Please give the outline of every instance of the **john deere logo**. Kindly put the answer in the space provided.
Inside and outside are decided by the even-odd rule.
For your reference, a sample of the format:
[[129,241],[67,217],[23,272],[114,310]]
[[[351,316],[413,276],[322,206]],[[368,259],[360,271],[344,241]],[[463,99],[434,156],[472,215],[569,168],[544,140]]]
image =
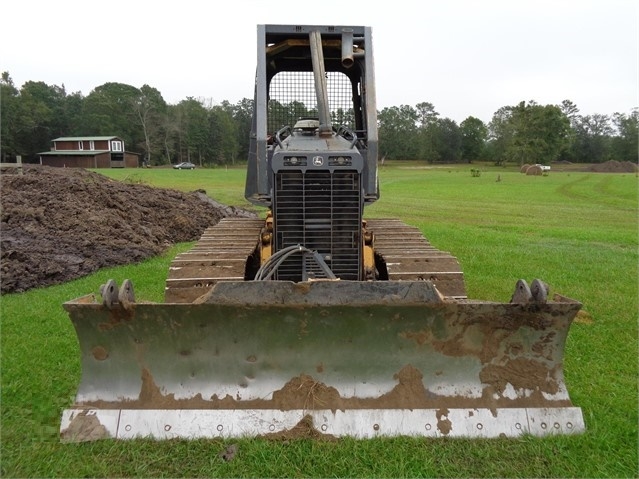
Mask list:
[[312,159],[314,167],[315,166],[322,166],[323,164],[323,157],[319,156],[316,156]]

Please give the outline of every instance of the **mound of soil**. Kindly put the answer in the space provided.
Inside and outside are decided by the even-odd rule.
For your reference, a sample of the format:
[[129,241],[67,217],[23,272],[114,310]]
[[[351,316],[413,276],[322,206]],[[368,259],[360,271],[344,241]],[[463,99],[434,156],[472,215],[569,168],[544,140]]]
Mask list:
[[637,164],[629,161],[621,162],[615,160],[611,160],[603,163],[591,165],[588,169],[588,171],[596,172],[611,173],[636,173],[639,169]]
[[22,175],[8,173],[1,176],[0,205],[1,209],[0,240],[1,257],[0,274],[1,293],[22,292],[32,288],[63,283],[86,275],[102,267],[134,263],[159,254],[175,243],[197,240],[206,228],[229,216],[256,216],[251,212],[220,204],[210,199],[202,192],[186,193],[139,184],[130,184],[112,180],[102,175],[79,168],[56,168],[41,166],[26,166]]

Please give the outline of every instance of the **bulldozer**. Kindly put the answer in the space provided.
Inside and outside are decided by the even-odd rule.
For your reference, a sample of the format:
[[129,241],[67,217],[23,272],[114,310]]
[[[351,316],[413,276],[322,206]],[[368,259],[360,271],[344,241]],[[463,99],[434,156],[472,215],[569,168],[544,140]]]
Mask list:
[[551,300],[548,285],[539,279],[516,281],[511,299],[504,303],[469,299],[458,259],[434,247],[417,228],[392,218],[365,218],[364,209],[379,198],[377,113],[371,26],[257,25],[257,62],[245,197],[264,212],[256,218],[226,218],[207,228],[192,249],[175,257],[169,268],[163,303],[136,302],[132,281],[109,281],[93,293],[64,303],[78,337],[82,374],[74,403],[61,414],[60,440],[74,442],[106,438],[133,439],[272,437],[304,427],[310,434],[362,438],[404,436],[482,438],[581,433],[586,430],[581,409],[571,403],[563,376],[565,338],[582,303],[555,293]]

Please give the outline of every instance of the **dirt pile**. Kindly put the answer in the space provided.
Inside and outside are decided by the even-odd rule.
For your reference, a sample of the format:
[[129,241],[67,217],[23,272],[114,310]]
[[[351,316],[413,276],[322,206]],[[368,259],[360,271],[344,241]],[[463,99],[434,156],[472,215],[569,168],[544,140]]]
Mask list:
[[592,165],[588,167],[588,171],[594,172],[611,173],[636,173],[639,169],[637,164],[629,161],[621,162],[615,160],[611,160],[606,162]]
[[0,242],[1,255],[0,278],[2,294],[61,283],[84,276],[102,267],[134,263],[161,253],[172,244],[197,240],[206,228],[229,216],[256,216],[250,212],[216,203],[201,192],[186,193],[143,185],[122,183],[83,169],[27,166],[23,175],[2,174],[0,186],[0,205],[1,209]]

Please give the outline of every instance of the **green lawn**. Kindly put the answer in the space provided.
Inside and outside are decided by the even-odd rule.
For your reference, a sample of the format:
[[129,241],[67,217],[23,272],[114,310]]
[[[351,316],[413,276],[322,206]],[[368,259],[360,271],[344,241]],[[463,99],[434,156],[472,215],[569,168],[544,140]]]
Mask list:
[[[172,257],[191,245],[179,244],[162,256],[140,264],[100,271],[77,282],[1,297],[1,477],[257,477],[638,477],[638,322],[638,183],[636,174],[598,174],[573,171],[552,171],[547,177],[522,176],[517,169],[480,166],[481,177],[472,177],[469,165],[431,168],[415,163],[387,163],[379,173],[382,198],[366,210],[369,217],[397,217],[420,228],[433,245],[457,256],[464,270],[470,298],[508,301],[517,279],[543,278],[553,290],[583,302],[585,313],[571,327],[565,352],[566,382],[573,402],[583,410],[588,432],[578,436],[484,440],[392,438],[360,441],[349,439],[327,442],[309,440],[273,441],[254,439],[234,441],[240,449],[234,461],[224,462],[218,455],[231,441],[102,441],[80,444],[60,444],[58,437],[60,414],[74,399],[80,373],[79,352],[73,328],[61,306],[64,301],[92,292],[108,278],[133,278],[138,300],[162,301],[165,275]],[[152,169],[99,171],[116,179],[190,191],[201,188],[218,201],[244,207],[244,168],[183,171]]]
[[139,183],[161,188],[170,188],[185,191],[203,190],[218,202],[229,205],[248,207],[251,205],[244,199],[245,175],[246,170],[244,167],[185,170],[177,170],[164,168],[92,170],[124,182]]

